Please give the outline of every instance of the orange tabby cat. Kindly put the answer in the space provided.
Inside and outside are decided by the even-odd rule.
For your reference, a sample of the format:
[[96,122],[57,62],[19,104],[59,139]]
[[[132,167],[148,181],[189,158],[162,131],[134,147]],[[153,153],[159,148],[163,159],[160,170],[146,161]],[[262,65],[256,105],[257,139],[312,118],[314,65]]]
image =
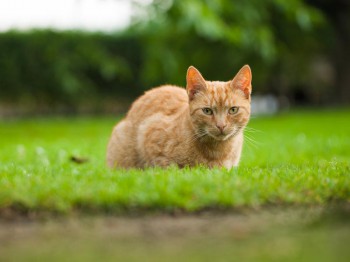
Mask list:
[[114,127],[107,149],[107,163],[110,167],[133,168],[141,168],[153,166],[165,167],[174,164],[180,167],[197,165],[201,164],[210,167],[225,167],[229,169],[239,163],[243,142],[243,131],[250,118],[250,99],[252,74],[249,66],[245,65],[231,81],[226,82],[212,81],[205,81],[199,71],[191,65],[187,72],[187,85],[186,90],[179,87],[167,85],[152,89],[136,100],[131,107],[126,117]]

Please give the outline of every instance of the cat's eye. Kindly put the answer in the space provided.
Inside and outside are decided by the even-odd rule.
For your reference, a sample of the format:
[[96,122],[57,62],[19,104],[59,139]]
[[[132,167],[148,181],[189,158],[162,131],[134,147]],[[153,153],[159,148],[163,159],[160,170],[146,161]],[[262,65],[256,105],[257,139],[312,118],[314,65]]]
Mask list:
[[213,110],[210,108],[202,108],[203,113],[207,115],[212,115],[213,114]]
[[231,107],[228,112],[228,113],[232,115],[232,114],[236,114],[238,112],[239,108],[237,107]]

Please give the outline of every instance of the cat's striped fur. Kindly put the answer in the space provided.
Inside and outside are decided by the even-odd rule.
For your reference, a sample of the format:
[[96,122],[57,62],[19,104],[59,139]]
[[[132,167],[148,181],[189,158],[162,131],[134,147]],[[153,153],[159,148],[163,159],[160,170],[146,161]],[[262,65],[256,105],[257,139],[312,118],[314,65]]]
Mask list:
[[226,82],[212,81],[205,81],[197,69],[191,66],[187,73],[187,85],[186,89],[174,86],[163,86],[150,90],[134,102],[126,117],[114,127],[107,149],[107,165],[114,168],[142,168],[152,166],[166,167],[173,164],[180,167],[197,165],[201,164],[210,167],[223,167],[230,168],[239,164],[243,142],[243,131],[250,118],[250,100],[252,75],[249,66],[245,65],[231,81]]

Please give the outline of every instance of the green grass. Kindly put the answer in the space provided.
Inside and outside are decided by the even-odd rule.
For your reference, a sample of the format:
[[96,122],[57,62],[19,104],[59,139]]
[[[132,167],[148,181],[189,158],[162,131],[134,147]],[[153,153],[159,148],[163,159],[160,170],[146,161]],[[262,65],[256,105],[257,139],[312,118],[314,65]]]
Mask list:
[[[316,110],[314,111],[301,111],[269,117],[253,118],[249,125],[248,138],[245,145],[240,167],[229,171],[222,169],[211,170],[201,167],[190,169],[180,169],[173,167],[165,170],[157,168],[144,170],[110,170],[105,167],[104,159],[106,143],[115,122],[114,118],[48,119],[36,119],[5,121],[0,122],[0,210],[41,211],[69,213],[74,210],[112,212],[135,210],[148,210],[167,211],[182,210],[191,212],[209,208],[225,208],[252,207],[274,204],[282,205],[299,204],[315,205],[333,202],[350,202],[350,110]],[[71,155],[88,157],[90,162],[80,165],[72,163],[69,159]]]
[[[97,261],[299,261],[349,261],[350,222],[350,110],[334,110],[330,111],[301,111],[269,117],[255,118],[251,121],[240,167],[229,171],[221,169],[210,170],[202,167],[191,169],[179,169],[115,170],[106,169],[104,162],[105,147],[115,119],[110,118],[36,119],[5,121],[0,122],[0,244],[0,261]],[[79,165],[68,160],[72,155],[90,158],[88,163]],[[132,216],[105,216],[109,214],[132,214]],[[43,219],[30,219],[37,214],[44,214]],[[192,214],[191,212],[209,209],[214,211]],[[140,217],[138,211],[157,211],[156,214],[146,212]],[[228,213],[214,212],[218,209],[230,209]],[[68,215],[53,219],[57,213]],[[179,215],[177,211],[186,211],[186,215]],[[23,221],[22,213],[26,214]]]

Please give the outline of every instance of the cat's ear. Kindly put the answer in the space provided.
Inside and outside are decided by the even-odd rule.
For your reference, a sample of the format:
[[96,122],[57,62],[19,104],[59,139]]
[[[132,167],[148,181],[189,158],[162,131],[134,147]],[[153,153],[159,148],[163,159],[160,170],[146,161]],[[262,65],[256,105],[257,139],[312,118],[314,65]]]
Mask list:
[[252,80],[252,74],[249,65],[244,65],[237,74],[231,82],[231,88],[236,89],[243,91],[243,92],[248,99],[250,95],[252,90],[251,82]]
[[195,95],[200,92],[205,91],[206,87],[206,84],[204,79],[201,74],[195,67],[191,66],[190,66],[187,71],[187,75],[186,79],[187,81],[187,85],[186,87],[189,98],[190,101],[194,99]]

